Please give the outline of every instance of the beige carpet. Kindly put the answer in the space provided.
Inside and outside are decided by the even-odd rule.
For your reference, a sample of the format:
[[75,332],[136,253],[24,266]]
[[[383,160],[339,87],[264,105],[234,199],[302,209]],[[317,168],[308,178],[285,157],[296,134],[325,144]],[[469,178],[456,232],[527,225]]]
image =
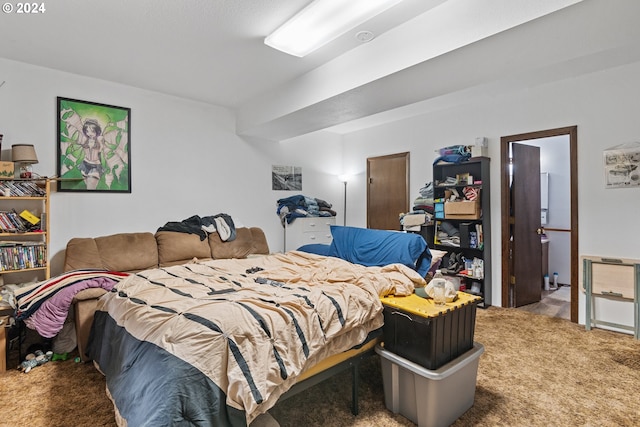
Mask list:
[[[461,416],[453,426],[640,426],[640,415],[638,393],[640,389],[640,342],[629,335],[601,330],[585,331],[583,327],[561,319],[555,319],[518,310],[493,307],[487,310],[478,309],[475,339],[484,345],[485,351],[480,359],[474,407]],[[70,360],[62,362],[50,362],[25,375],[13,369],[0,375],[1,426],[114,426],[113,409],[104,392],[104,380],[90,364],[80,364]],[[384,407],[384,390],[380,374],[379,358],[375,356],[364,365],[361,387],[360,416],[354,417],[350,412],[350,379],[348,374],[340,375],[276,405],[269,413],[283,426],[410,426],[414,425],[401,415],[392,413]]]

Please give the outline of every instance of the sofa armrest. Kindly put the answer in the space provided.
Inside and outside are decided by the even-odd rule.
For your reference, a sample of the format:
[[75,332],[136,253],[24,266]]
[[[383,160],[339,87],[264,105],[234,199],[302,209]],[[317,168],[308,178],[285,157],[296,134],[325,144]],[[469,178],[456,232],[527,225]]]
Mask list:
[[95,299],[99,298],[107,292],[104,288],[88,288],[80,291],[76,293],[73,299],[73,303],[80,301]]

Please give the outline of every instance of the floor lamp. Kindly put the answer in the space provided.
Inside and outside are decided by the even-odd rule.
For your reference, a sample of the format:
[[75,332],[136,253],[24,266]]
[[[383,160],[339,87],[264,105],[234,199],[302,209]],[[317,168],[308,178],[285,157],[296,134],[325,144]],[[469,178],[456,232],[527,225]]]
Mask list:
[[344,195],[343,216],[343,226],[346,226],[346,220],[347,200],[347,186],[348,176],[346,175],[339,175],[339,179],[344,185]]

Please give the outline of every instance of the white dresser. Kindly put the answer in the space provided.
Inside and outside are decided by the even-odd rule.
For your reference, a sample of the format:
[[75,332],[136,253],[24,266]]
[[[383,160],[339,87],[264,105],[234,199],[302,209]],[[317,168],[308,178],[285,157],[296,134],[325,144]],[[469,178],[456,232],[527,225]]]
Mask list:
[[284,235],[284,251],[295,250],[304,245],[309,244],[330,244],[332,240],[330,226],[336,224],[336,217],[300,217],[294,219],[291,224],[285,222]]

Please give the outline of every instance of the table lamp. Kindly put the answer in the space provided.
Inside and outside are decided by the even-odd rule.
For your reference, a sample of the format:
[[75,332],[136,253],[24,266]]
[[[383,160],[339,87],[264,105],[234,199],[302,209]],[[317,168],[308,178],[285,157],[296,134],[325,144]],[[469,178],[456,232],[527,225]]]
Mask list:
[[12,161],[16,164],[19,169],[19,178],[32,178],[32,164],[38,163],[36,152],[34,146],[31,144],[12,144]]

